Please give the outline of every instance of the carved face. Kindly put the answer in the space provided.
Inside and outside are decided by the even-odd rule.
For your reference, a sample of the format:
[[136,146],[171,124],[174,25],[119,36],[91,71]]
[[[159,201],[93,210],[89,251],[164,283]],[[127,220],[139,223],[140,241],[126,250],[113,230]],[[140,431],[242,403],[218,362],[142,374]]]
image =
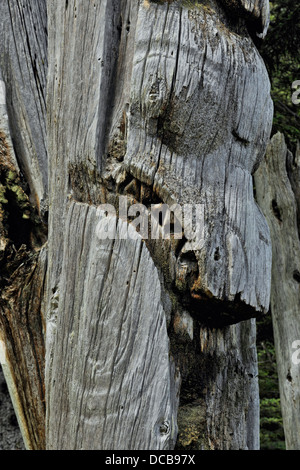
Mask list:
[[[214,317],[219,309],[234,316],[228,322],[234,322],[255,315],[255,311],[268,310],[270,289],[271,250],[268,227],[254,200],[252,175],[264,155],[271,128],[273,108],[270,96],[269,80],[262,60],[244,26],[235,29],[229,28],[225,13],[216,12],[210,7],[199,2],[172,3],[168,2],[144,2],[139,11],[136,33],[129,116],[127,148],[125,163],[130,174],[140,181],[152,187],[155,193],[167,204],[203,204],[205,213],[204,228],[205,242],[201,250],[194,250],[189,240],[185,243],[177,260],[177,276],[190,276],[188,284],[192,299],[205,302],[206,315]],[[252,8],[257,17],[265,16],[268,2],[241,2],[244,9]],[[195,275],[195,262],[198,266]]]

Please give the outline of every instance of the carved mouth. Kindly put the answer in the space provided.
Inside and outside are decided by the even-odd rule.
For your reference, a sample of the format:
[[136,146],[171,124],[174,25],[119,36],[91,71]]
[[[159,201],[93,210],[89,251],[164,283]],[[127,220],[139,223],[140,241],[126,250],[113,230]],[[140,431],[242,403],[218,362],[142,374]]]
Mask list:
[[[224,291],[218,295],[211,292],[201,275],[202,270],[199,251],[190,249],[190,241],[186,238],[183,230],[179,239],[175,238],[172,229],[170,239],[152,239],[150,235],[145,241],[156,266],[163,277],[165,287],[176,305],[181,309],[188,310],[194,318],[204,325],[218,328],[261,316],[261,312],[246,303],[239,293],[229,299]],[[149,211],[153,205],[165,205],[157,190],[126,172],[118,183],[114,180],[113,187],[114,194],[128,198],[129,204],[143,204]],[[213,254],[214,261],[218,269],[224,262],[222,254],[218,247]],[[118,213],[118,199],[114,198],[115,209]],[[149,219],[149,234],[151,230],[151,223]],[[163,220],[159,220],[160,225],[163,226]],[[127,222],[131,222],[129,217]]]

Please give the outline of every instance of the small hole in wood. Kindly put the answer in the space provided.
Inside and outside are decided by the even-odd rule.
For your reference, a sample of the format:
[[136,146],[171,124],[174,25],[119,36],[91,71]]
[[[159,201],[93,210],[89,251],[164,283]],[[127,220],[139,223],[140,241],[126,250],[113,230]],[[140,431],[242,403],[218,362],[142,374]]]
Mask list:
[[163,434],[168,434],[170,429],[169,423],[167,422],[163,422],[160,426],[160,433]]
[[272,202],[272,209],[275,216],[281,223],[282,221],[282,219],[280,210],[276,201],[276,200],[273,199]]
[[300,284],[300,272],[297,270],[296,269],[293,273],[293,279]]
[[220,252],[220,251],[219,247],[218,247],[215,252],[214,256],[214,260],[217,261],[219,261],[221,257]]

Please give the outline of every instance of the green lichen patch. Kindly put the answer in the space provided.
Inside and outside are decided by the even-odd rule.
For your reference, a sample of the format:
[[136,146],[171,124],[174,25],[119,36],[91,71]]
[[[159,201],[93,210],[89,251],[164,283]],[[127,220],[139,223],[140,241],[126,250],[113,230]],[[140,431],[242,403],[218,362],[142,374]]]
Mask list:
[[14,219],[16,223],[16,229],[22,230],[22,224],[18,228],[16,219],[29,220],[31,212],[31,205],[28,196],[24,190],[19,174],[13,167],[9,160],[5,160],[3,154],[0,157],[0,208],[2,228],[1,237],[4,234],[9,235],[10,230],[9,221],[11,223]]
[[[260,392],[260,434],[261,450],[285,450],[285,440],[282,416],[281,409],[276,358],[271,321],[269,326],[267,320],[261,320],[258,325],[259,338],[258,345],[259,382]],[[263,338],[269,338],[265,341],[261,341]]]
[[12,272],[18,265],[20,258],[17,253],[29,253],[38,249],[45,243],[47,235],[47,226],[39,217],[37,211],[32,205],[26,190],[26,185],[22,180],[18,170],[15,167],[10,156],[10,149],[8,145],[4,134],[0,132],[0,276],[0,284],[2,287],[8,282]]
[[205,429],[206,417],[204,412],[205,408],[204,406],[191,406],[187,405],[179,408],[178,420],[180,424],[180,426],[176,448],[179,450],[207,450],[211,449],[210,444],[205,437]]
[[8,200],[7,200],[5,195],[6,191],[6,189],[4,185],[0,184],[0,204],[7,204],[8,202]]

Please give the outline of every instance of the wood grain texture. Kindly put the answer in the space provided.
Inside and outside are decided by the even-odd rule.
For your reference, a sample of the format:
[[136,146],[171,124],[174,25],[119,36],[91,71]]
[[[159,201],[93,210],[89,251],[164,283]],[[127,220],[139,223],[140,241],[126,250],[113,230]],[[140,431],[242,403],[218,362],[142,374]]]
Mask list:
[[[45,448],[45,410],[44,393],[45,323],[43,319],[42,304],[47,266],[47,251],[45,247],[41,252],[30,256],[24,253],[18,268],[14,271],[6,287],[2,288],[0,302],[0,332],[1,362],[3,370],[15,410],[26,448],[32,450],[40,450]],[[22,253],[18,252],[21,258]]]
[[[95,204],[115,200],[132,179],[149,187],[159,200],[169,204],[199,203],[205,206],[205,243],[201,250],[193,250],[189,239],[179,255],[178,262],[191,252],[198,264],[197,289],[189,295],[205,299],[207,316],[217,322],[223,311],[227,314],[225,322],[234,323],[268,311],[271,285],[265,281],[270,278],[271,250],[268,227],[253,198],[252,174],[263,157],[271,128],[273,107],[270,97],[270,84],[263,62],[252,43],[244,25],[233,28],[224,11],[216,9],[213,2],[208,6],[197,3],[140,2],[133,6],[131,2],[112,3],[100,2],[90,11],[87,4],[69,2],[66,10],[50,1],[49,16],[53,31],[48,38],[51,51],[49,93],[49,145],[52,186],[57,189],[51,192],[51,203],[55,216],[50,222],[50,249],[53,262],[49,289],[56,289],[61,265],[58,254],[62,248],[65,199],[70,192],[76,200]],[[102,115],[108,98],[113,105]],[[80,123],[81,115],[85,120],[84,132]],[[112,45],[108,58],[106,47],[108,43]],[[209,308],[208,297],[215,299]],[[100,28],[100,19],[108,27]]]
[[[297,227],[297,203],[287,173],[286,165],[293,160],[291,153],[287,149],[283,135],[279,133],[273,137],[268,149],[266,159],[255,175],[255,182],[258,202],[264,213],[270,227],[273,249],[271,306],[279,381],[283,420],[287,449],[300,450],[300,391],[299,387],[300,381],[300,373],[299,364],[293,363],[293,341],[300,341],[300,317],[299,313],[300,297],[299,284],[300,256],[299,233]],[[293,178],[293,187],[296,182]]]
[[5,155],[5,161],[13,166],[18,173],[19,171],[18,164],[15,153],[14,148],[11,137],[7,106],[7,101],[6,84],[2,79],[1,70],[0,68],[0,123],[1,155],[3,161]]
[[[52,449],[173,449],[176,443],[178,406],[188,420],[201,413],[196,448],[257,448],[258,396],[253,322],[230,326],[269,310],[271,253],[269,229],[253,198],[252,174],[263,158],[273,119],[269,80],[262,60],[253,44],[251,23],[260,34],[266,31],[268,1],[221,1],[79,0],[19,0],[0,3],[0,14],[5,26],[0,33],[0,78],[6,85],[5,97],[0,81],[0,122],[13,158],[29,183],[30,197],[42,214],[46,211],[49,192],[49,228],[47,282],[44,286],[46,264],[44,247],[30,291],[21,291],[21,280],[5,301],[3,319],[11,319],[1,329],[8,364],[15,364],[9,344],[19,344],[15,339],[18,323],[25,320],[23,300],[34,303],[32,321],[39,321],[45,300],[47,333],[46,342],[46,447]],[[108,202],[117,207],[120,195],[133,202],[204,205],[204,245],[197,249],[185,230],[183,243],[144,242],[130,225],[134,240],[98,240],[99,205]],[[40,324],[35,326],[38,336],[37,343],[25,335],[21,342],[25,352],[17,378],[10,374],[28,448],[43,448],[44,414],[42,389],[43,347]],[[33,386],[32,402],[20,395],[30,366],[40,377]],[[180,376],[185,382],[181,398],[189,401],[189,384],[193,401],[178,404]],[[16,312],[12,318],[5,312],[10,301]],[[116,218],[117,229],[125,231],[126,223]],[[188,374],[184,365],[189,359],[192,365]],[[188,349],[186,358],[181,353],[181,345]],[[195,390],[188,378],[198,384]],[[37,407],[32,404],[39,394]],[[182,446],[190,439],[185,435]]]
[[48,179],[47,174],[46,125],[46,89],[47,67],[47,21],[46,0],[17,0],[12,2],[8,0],[2,0],[0,6],[1,27],[0,32],[0,67],[2,78],[6,85],[7,104],[11,136],[20,168],[24,174],[30,187],[32,200],[43,212],[47,209],[47,193]]
[[178,450],[258,450],[260,445],[259,438],[259,403],[258,372],[256,346],[256,328],[255,319],[219,329],[212,329],[198,324],[195,318],[193,324],[194,337],[192,341],[177,332],[171,336],[172,351],[177,365],[181,371],[182,383],[180,394],[180,404],[178,412],[178,426],[179,432],[177,446]]
[[260,423],[259,418],[259,401],[258,370],[256,346],[256,328],[255,319],[217,331],[200,330],[200,347],[204,354],[207,370],[212,371],[210,386],[207,389],[205,399],[207,410],[207,416],[205,437],[209,440],[211,449],[230,450],[259,450],[260,445],[259,436]]
[[45,449],[44,361],[45,357],[44,335],[45,331],[45,323],[42,317],[42,305],[45,291],[44,287],[47,265],[46,249],[40,249],[46,240],[46,228],[39,216],[47,211],[47,184],[46,117],[47,31],[46,1],[31,0],[27,1],[19,0],[12,2],[5,0],[0,3],[1,26],[0,31],[0,209],[0,284],[1,288],[0,311],[0,329],[3,369],[26,447],[30,449]]
[[[153,408],[155,414],[146,416],[142,396],[139,411],[126,404],[128,423],[124,423],[116,392],[121,376],[130,377],[136,356],[131,356],[130,348],[124,350],[124,365],[122,374],[113,362],[114,352],[119,355],[115,338],[122,338],[127,324],[120,323],[122,318],[131,321],[127,309],[139,293],[157,287],[151,298],[159,305],[159,291],[165,291],[163,303],[153,311],[162,318],[170,307],[164,304],[168,295],[171,300],[171,329],[178,308],[176,328],[180,331],[187,321],[194,342],[188,358],[200,359],[190,374],[196,374],[200,365],[207,371],[195,393],[201,401],[201,428],[208,439],[197,438],[195,446],[217,448],[258,448],[258,395],[255,352],[253,348],[254,326],[214,328],[202,324],[226,325],[240,322],[269,309],[271,265],[271,247],[268,227],[253,197],[252,174],[263,158],[270,132],[273,112],[268,75],[246,28],[253,15],[263,16],[262,10],[269,2],[258,4],[236,22],[231,20],[236,10],[219,2],[109,1],[86,2],[70,0],[66,3],[50,0],[48,4],[49,38],[49,69],[47,114],[50,195],[46,380],[47,402],[47,438],[49,448],[173,448],[176,431],[172,424],[163,438],[157,428],[158,409],[165,409],[168,424],[177,411],[174,377],[170,363],[164,359],[169,349],[167,332],[161,329],[152,340],[162,351],[151,380],[159,385],[154,390],[165,384],[164,392]],[[188,237],[179,250],[166,243],[143,243],[143,254],[149,273],[147,288],[143,278],[136,282],[134,291],[127,292],[125,269],[130,277],[138,245],[115,242],[99,258],[112,277],[111,266],[105,256],[124,251],[122,262],[114,262],[111,295],[102,285],[103,270],[97,266],[95,230],[95,214],[99,204],[108,202],[117,207],[119,196],[128,196],[130,201],[137,202],[191,203],[203,204],[205,208],[205,243],[201,250],[196,250]],[[152,304],[145,303],[134,311],[144,326],[138,339],[138,352],[146,348],[153,323]],[[210,328],[214,354],[199,354],[200,329]],[[180,358],[180,339],[170,332],[177,371],[186,372]],[[188,276],[180,284],[177,275],[185,264],[197,273],[190,284]],[[143,440],[134,433],[144,419],[148,420]],[[135,328],[128,330],[127,344],[135,343]],[[96,321],[110,314],[110,326]],[[216,376],[223,388],[219,394],[214,385]],[[197,397],[188,409],[197,413]],[[107,426],[113,418],[115,427],[113,436]],[[185,309],[193,320],[193,326],[181,312]],[[154,349],[145,359],[152,366]],[[104,376],[95,373],[99,364]],[[230,393],[237,397],[228,404]],[[129,428],[136,413],[136,424]],[[86,358],[84,371],[81,356]],[[208,374],[213,365],[215,375]],[[148,390],[142,393],[148,399]]]
[[297,225],[299,235],[300,233],[300,183],[299,185],[300,179],[300,146],[299,142],[298,142],[295,154],[290,153],[292,152],[287,152],[287,169],[288,175],[290,182],[295,198],[297,209]]
[[170,361],[166,318],[162,302],[161,283],[155,266],[145,245],[134,229],[119,220],[114,222],[120,232],[128,231],[133,240],[98,240],[97,229],[101,214],[96,207],[75,203],[70,206],[68,214],[59,302],[58,307],[58,321],[53,368],[55,374],[52,379],[50,398],[48,402],[48,430],[47,443],[48,449],[125,449],[129,450],[148,449],[173,449],[177,435],[177,394],[178,382],[175,378],[175,368]]
[[[199,267],[196,291],[190,295],[223,301],[223,311],[232,310],[232,323],[251,316],[245,307],[252,306],[252,317],[258,311],[266,312],[269,306],[270,286],[265,280],[270,278],[271,250],[268,227],[253,198],[252,173],[263,157],[270,132],[273,108],[271,103],[269,82],[263,62],[246,33],[232,31],[223,19],[211,8],[199,6],[192,8],[165,3],[161,5],[152,2],[148,8],[140,6],[138,19],[139,25],[135,37],[135,49],[128,116],[127,147],[122,168],[139,181],[151,187],[161,200],[169,204],[199,203],[204,205],[204,247],[193,250],[193,241],[188,239],[179,256],[185,257],[188,252],[194,251]],[[237,303],[240,308],[235,318],[234,308]],[[217,310],[214,301],[211,314]]]

